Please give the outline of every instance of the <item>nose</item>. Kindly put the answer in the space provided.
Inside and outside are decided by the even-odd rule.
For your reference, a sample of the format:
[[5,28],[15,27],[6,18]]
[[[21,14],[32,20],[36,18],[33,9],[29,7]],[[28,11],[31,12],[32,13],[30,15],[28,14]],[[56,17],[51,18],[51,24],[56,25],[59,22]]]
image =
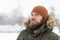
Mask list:
[[35,18],[35,16],[31,16],[31,20],[34,20]]

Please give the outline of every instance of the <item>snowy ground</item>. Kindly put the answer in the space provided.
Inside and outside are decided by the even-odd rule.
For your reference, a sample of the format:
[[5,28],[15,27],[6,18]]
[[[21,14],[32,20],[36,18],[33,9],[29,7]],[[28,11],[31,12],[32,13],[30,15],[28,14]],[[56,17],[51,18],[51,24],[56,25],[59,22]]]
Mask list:
[[0,40],[16,40],[19,34],[18,32],[21,32],[24,28],[22,26],[16,25],[0,25]]
[[[10,33],[8,33],[0,32],[0,40],[16,40],[19,34],[19,33],[14,32]],[[53,31],[54,32],[60,36],[60,35],[59,31],[57,27],[55,27]],[[21,32],[23,28],[20,28],[20,32]],[[13,28],[13,27],[12,26],[12,28]],[[5,31],[6,31],[6,30],[5,29]],[[9,31],[10,31],[10,30],[9,29]]]
[[[0,40],[16,40],[19,34],[20,33],[0,33]],[[60,33],[57,32],[58,35],[60,35]]]
[[18,32],[26,28],[24,28],[24,27],[17,24],[13,25],[0,25],[0,32],[9,32],[7,33],[12,32]]
[[19,34],[20,33],[0,33],[0,40],[16,40]]

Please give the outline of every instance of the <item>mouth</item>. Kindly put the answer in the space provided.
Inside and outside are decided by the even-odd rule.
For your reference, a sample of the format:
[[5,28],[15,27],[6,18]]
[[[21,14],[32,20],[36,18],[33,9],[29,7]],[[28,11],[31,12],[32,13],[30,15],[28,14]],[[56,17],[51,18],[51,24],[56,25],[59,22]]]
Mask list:
[[34,21],[29,22],[32,24],[36,24],[36,22]]

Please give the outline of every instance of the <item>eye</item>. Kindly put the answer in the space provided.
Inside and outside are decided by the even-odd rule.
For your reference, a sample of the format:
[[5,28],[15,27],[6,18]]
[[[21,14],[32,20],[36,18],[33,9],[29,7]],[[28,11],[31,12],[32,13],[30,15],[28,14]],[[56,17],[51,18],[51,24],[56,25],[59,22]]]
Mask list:
[[39,16],[39,14],[35,14],[35,16]]

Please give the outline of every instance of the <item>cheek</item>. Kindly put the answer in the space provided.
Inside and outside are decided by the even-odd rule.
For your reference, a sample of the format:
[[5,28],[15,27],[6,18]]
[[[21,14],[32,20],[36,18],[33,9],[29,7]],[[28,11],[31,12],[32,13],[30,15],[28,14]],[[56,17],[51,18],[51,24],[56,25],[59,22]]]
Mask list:
[[40,22],[42,19],[43,18],[36,18],[37,22]]

